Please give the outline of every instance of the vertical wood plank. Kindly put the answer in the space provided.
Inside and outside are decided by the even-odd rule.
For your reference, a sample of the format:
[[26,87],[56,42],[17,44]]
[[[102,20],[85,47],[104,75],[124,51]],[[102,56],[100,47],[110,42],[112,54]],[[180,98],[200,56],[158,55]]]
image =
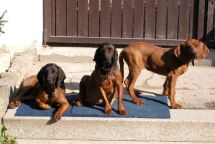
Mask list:
[[89,3],[89,36],[92,37],[99,37],[99,0],[90,0]]
[[167,0],[158,0],[157,3],[157,13],[156,28],[156,39],[166,39],[167,27],[167,10],[168,6],[167,4]]
[[123,23],[122,27],[123,25],[122,36],[124,38],[132,38],[133,36],[132,37],[133,33],[133,0],[124,0],[123,3]]
[[180,0],[180,7],[179,18],[179,22],[178,39],[182,39],[184,40],[188,39],[189,35],[189,14],[190,16],[189,6],[190,0]]
[[168,0],[168,24],[167,35],[167,39],[177,39],[178,22],[178,0]]
[[[213,0],[212,4],[212,8],[213,12],[212,10],[213,14],[212,13],[213,17],[213,23],[212,26],[213,24],[212,29],[212,36],[213,46],[215,46],[215,0]],[[211,45],[212,45],[212,44],[211,43]]]
[[51,35],[55,36],[56,34],[56,9],[55,8],[56,4],[56,0],[52,0],[50,1],[51,5]]
[[51,26],[52,26],[51,24],[52,20],[51,22],[52,16],[51,18],[52,14],[52,9],[51,2],[53,1],[49,0],[44,0],[46,1],[43,1],[44,6],[43,9],[44,13],[43,14],[44,18],[43,29],[43,44],[46,45],[52,32],[51,31]]
[[66,0],[56,0],[56,35],[59,36],[65,36],[66,34]]
[[214,48],[215,44],[215,17],[214,19],[215,15],[215,1],[213,0],[208,0],[208,6],[207,19],[207,23],[206,36],[205,35],[206,39],[205,39],[208,46]]
[[87,37],[88,35],[88,0],[78,0],[78,36],[83,36]]
[[195,27],[193,26],[196,26],[196,23],[194,23],[194,18],[195,20],[194,13],[194,2],[197,0],[190,0],[189,6],[190,14],[190,19],[189,34],[189,38],[193,38],[194,37],[193,33],[194,35],[194,30],[198,30],[193,28]]
[[111,27],[111,37],[121,37],[121,33],[122,29],[121,24],[122,13],[121,8],[121,0],[112,0],[112,12]]
[[208,13],[207,28],[207,33],[209,40],[213,40],[212,31],[213,33],[214,25],[213,27],[214,21],[213,23],[214,17],[214,11],[215,7],[214,9],[214,3],[213,2],[215,1],[211,0],[208,0]]
[[145,18],[145,38],[151,38],[149,39],[155,38],[155,0],[146,0],[146,9],[145,13],[146,11]]
[[136,38],[143,38],[144,24],[144,0],[134,0],[134,22],[133,37]]
[[198,16],[198,26],[197,39],[202,39],[204,36],[203,37],[204,33],[204,24],[205,18],[204,20],[205,10],[205,0],[199,0],[199,5],[198,3],[199,6],[198,13],[199,11]]
[[67,0],[67,35],[70,36],[77,36],[77,0]]
[[111,13],[110,0],[101,0],[101,5],[100,20],[100,37],[110,37],[110,24],[111,20],[110,22]]

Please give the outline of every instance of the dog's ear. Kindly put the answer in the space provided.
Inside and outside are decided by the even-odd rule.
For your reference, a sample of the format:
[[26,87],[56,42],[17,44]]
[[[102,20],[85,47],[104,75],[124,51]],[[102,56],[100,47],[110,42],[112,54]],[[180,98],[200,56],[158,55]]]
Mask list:
[[98,47],[95,52],[93,61],[98,62],[100,59],[100,50],[102,49],[103,45],[102,45]]
[[174,54],[178,59],[180,57],[182,49],[184,48],[184,44],[180,44],[182,45],[176,47],[174,50]]
[[43,85],[41,86],[45,85],[43,83],[44,75],[43,77],[44,73],[45,66],[43,66],[40,70],[37,75],[37,77],[39,84]]
[[203,59],[204,58],[208,55],[209,51],[208,47],[202,42],[199,41],[199,44],[197,52],[197,59]]
[[65,80],[66,76],[64,72],[61,67],[58,67],[57,65],[58,71],[58,73],[56,81],[56,87],[60,87],[63,81]]
[[118,57],[118,53],[116,48],[114,46],[114,52],[113,61],[113,65],[117,66],[115,65],[117,65]]

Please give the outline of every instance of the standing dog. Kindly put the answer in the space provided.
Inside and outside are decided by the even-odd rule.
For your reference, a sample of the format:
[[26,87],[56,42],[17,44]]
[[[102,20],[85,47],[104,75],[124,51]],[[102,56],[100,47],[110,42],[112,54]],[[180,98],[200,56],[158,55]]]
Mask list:
[[177,78],[185,72],[187,71],[190,61],[194,66],[194,59],[201,59],[206,57],[209,51],[207,46],[202,42],[195,39],[191,39],[177,47],[173,48],[162,48],[146,43],[140,42],[134,43],[123,49],[120,55],[119,59],[122,76],[124,76],[124,69],[123,58],[127,64],[129,69],[129,73],[127,77],[124,82],[127,88],[129,93],[133,100],[137,105],[142,105],[144,102],[136,97],[139,93],[138,91],[134,91],[134,85],[142,69],[146,69],[155,73],[166,76],[166,79],[164,85],[163,94],[168,96],[173,109],[179,109],[183,107],[175,101],[175,87]]
[[111,115],[112,114],[112,110],[111,105],[113,104],[114,100],[118,98],[118,110],[121,115],[126,115],[126,111],[124,107],[122,102],[123,86],[121,82],[122,81],[122,77],[119,69],[117,63],[118,58],[118,54],[116,49],[113,45],[105,43],[96,50],[94,57],[94,61],[96,62],[95,69],[90,76],[88,75],[83,76],[80,83],[79,87],[80,93],[79,92],[79,97],[75,104],[78,106],[80,106],[83,104],[93,105],[100,104],[105,106],[105,113],[109,115]]
[[21,101],[28,100],[34,100],[39,108],[45,110],[50,109],[53,103],[54,104],[59,104],[60,106],[53,116],[53,120],[56,121],[60,120],[63,113],[69,108],[69,104],[66,98],[65,97],[65,88],[64,79],[66,78],[65,74],[61,68],[55,64],[51,63],[46,65],[41,68],[37,75],[34,75],[27,78],[23,80],[18,91],[16,96],[11,100],[8,107],[10,108],[14,108],[19,106],[21,102]]

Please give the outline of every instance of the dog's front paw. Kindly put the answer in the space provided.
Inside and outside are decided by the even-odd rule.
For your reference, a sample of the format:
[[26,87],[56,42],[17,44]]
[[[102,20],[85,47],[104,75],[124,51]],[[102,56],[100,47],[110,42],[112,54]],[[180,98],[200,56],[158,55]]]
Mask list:
[[119,110],[119,114],[122,115],[127,115],[127,112],[124,108],[123,110]]
[[82,105],[81,101],[77,100],[75,103],[75,106],[82,106]]
[[54,122],[56,122],[60,120],[62,116],[62,112],[57,111],[54,115],[52,119],[53,119]]
[[175,103],[177,104],[174,104],[170,107],[173,109],[181,109],[182,107],[182,105]]
[[109,115],[112,115],[112,108],[109,106],[105,106],[105,113]]
[[134,99],[134,103],[138,105],[138,106],[142,106],[144,103],[144,101],[138,98],[135,100]]

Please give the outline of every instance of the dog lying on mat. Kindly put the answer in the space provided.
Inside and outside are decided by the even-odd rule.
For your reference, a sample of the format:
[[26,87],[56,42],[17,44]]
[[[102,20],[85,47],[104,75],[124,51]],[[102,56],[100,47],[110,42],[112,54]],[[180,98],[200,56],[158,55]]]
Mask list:
[[124,115],[128,114],[127,113],[123,105],[122,98],[123,91],[122,78],[120,71],[117,64],[118,56],[117,50],[116,49],[113,45],[105,43],[98,48],[97,49],[94,56],[94,61],[96,62],[95,69],[90,76],[88,75],[83,76],[79,85],[79,96],[75,103],[78,106],[82,106],[82,104],[91,105],[98,105],[96,104],[103,105],[105,108],[105,113],[109,115],[113,114],[112,113],[112,109],[111,105],[113,104],[114,100],[118,98],[118,110],[119,114]]
[[134,90],[134,86],[137,79],[142,69],[146,69],[152,72],[162,75],[166,76],[165,82],[163,86],[164,87],[163,92],[164,95],[168,96],[172,109],[179,109],[183,107],[175,101],[175,87],[177,78],[181,75],[187,71],[189,63],[192,63],[194,66],[194,59],[202,59],[206,57],[209,52],[208,47],[202,42],[198,40],[194,39],[188,39],[185,43],[178,46],[174,48],[163,48],[152,45],[147,43],[141,42],[132,43],[128,47],[124,48],[120,54],[119,61],[120,65],[120,69],[123,77],[124,77],[124,66],[123,59],[127,63],[129,71],[128,75],[124,82],[125,86],[127,87],[128,91],[134,102],[138,105],[142,105],[143,101],[136,96],[141,92]]
[[51,63],[47,64],[41,68],[37,75],[34,75],[27,78],[23,80],[18,90],[17,94],[10,102],[8,106],[10,108],[14,108],[20,106],[21,102],[21,101],[28,100],[34,100],[39,109],[46,110],[51,108],[53,104],[57,104],[60,105],[60,106],[54,114],[53,119],[53,121],[57,121],[61,119],[62,114],[69,108],[69,104],[66,98],[65,97],[65,86],[64,81],[66,77],[65,74],[61,68],[55,64]]

